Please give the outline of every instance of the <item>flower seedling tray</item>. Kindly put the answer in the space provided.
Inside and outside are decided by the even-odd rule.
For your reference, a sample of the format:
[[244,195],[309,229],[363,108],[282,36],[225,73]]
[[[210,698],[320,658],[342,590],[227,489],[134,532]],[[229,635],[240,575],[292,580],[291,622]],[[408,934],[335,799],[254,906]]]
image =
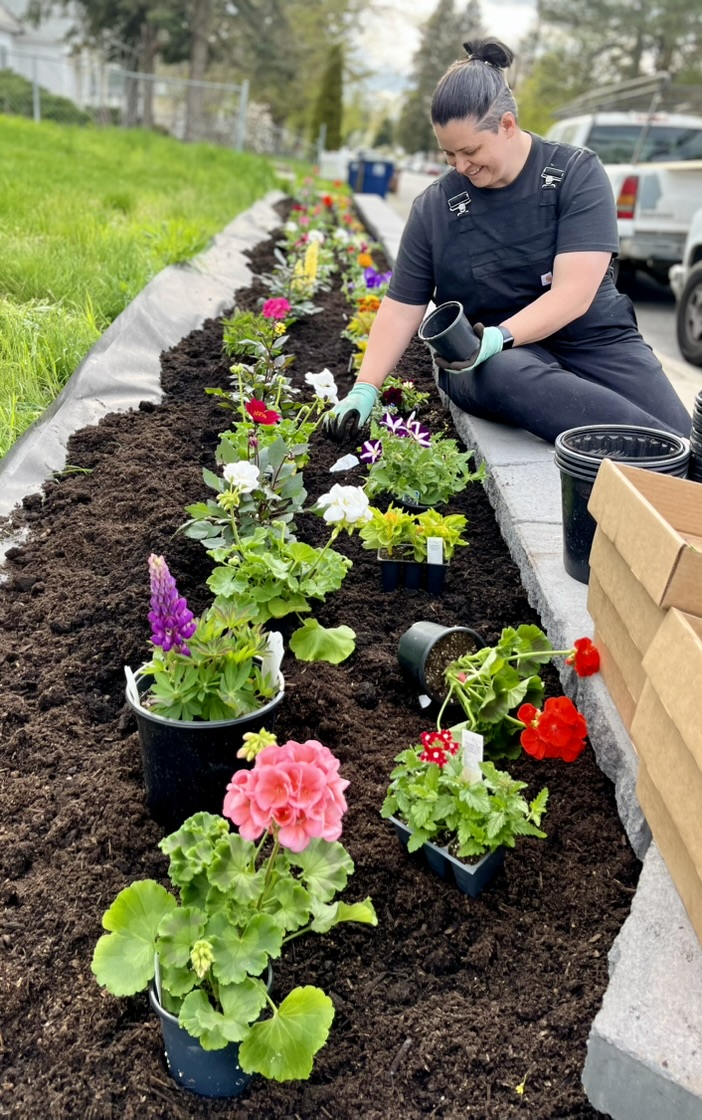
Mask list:
[[[432,871],[445,881],[453,881],[460,891],[474,898],[479,896],[482,891],[492,880],[504,864],[505,848],[499,848],[486,854],[474,864],[469,864],[451,855],[447,848],[428,842],[418,851]],[[402,846],[406,849],[412,831],[399,818],[389,817]]]
[[381,566],[381,585],[384,592],[390,592],[403,588],[413,590],[425,590],[434,595],[440,595],[443,589],[447,564],[436,564],[411,560],[389,558],[378,554],[378,560]]

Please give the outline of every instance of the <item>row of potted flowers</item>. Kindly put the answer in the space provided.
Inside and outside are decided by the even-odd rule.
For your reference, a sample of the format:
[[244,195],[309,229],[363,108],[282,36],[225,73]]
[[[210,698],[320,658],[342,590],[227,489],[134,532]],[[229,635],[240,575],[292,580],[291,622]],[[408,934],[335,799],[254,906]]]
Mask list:
[[[313,604],[340,587],[351,561],[331,547],[342,534],[358,531],[365,547],[393,552],[406,546],[416,561],[426,561],[431,539],[441,539],[444,559],[464,543],[465,517],[428,510],[416,515],[391,505],[384,511],[369,506],[372,472],[365,488],[334,486],[312,508],[331,528],[322,550],[297,539],[296,519],[305,508],[304,468],[310,453],[310,440],[337,394],[330,371],[305,375],[314,400],[300,403],[289,375],[288,326],[298,317],[318,312],[312,300],[343,262],[343,285],[359,304],[368,297],[366,250],[343,195],[315,196],[297,204],[273,273],[264,278],[271,292],[259,315],[237,314],[225,325],[224,347],[233,359],[231,390],[210,390],[238,418],[220,437],[215,460],[220,471],[204,471],[213,498],[190,506],[184,532],[202,542],[214,564],[208,583],[215,600],[199,620],[194,619],[162,556],[150,557],[152,658],[128,679],[127,698],[137,715],[149,804],[156,819],[173,830],[159,846],[169,858],[169,878],[179,898],[151,879],[123,889],[102,920],[106,931],[96,947],[92,966],[98,981],[117,996],[150,988],[152,1002],[163,1021],[171,1072],[178,1081],[208,1095],[234,1095],[254,1072],[280,1080],[307,1077],[334,1015],[328,995],[312,985],[296,988],[277,1004],[272,997],[270,966],[290,940],[306,932],[324,933],[342,921],[377,923],[370,898],[348,905],[337,898],[354,866],[339,840],[346,804],[338,760],[318,741],[277,743],[273,731],[284,689],[281,640],[263,627],[287,615],[307,615],[288,642],[295,657],[343,661],[355,648],[351,628],[324,630],[313,616]],[[487,871],[466,867],[463,861],[493,855],[497,863],[520,836],[540,837],[548,790],[527,803],[522,789],[494,760],[521,751],[573,761],[584,747],[585,722],[566,697],[544,703],[539,669],[558,653],[570,656],[578,673],[596,671],[596,652],[582,643],[572,651],[556,651],[536,626],[506,631],[496,647],[473,646],[440,664],[437,726],[397,756],[382,814],[391,818],[408,851],[423,850],[439,874],[473,894],[482,887]],[[387,400],[364,450],[371,464],[389,472],[398,447],[431,451],[432,440],[421,423]],[[214,1065],[200,1078],[185,1069],[185,1058],[171,1043]],[[453,468],[458,489],[474,476],[456,445]],[[391,490],[376,473],[376,490]]]

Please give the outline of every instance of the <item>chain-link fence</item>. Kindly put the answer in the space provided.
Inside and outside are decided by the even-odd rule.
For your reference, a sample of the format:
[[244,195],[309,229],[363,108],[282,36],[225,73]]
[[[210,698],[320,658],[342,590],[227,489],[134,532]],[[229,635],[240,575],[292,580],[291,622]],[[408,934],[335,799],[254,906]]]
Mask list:
[[276,125],[267,107],[251,100],[248,80],[238,84],[190,80],[167,73],[144,74],[105,63],[84,53],[76,56],[27,54],[6,49],[0,43],[0,113],[68,123],[83,123],[156,129],[185,141],[207,141],[229,147],[308,160],[316,159],[317,147],[303,136]]

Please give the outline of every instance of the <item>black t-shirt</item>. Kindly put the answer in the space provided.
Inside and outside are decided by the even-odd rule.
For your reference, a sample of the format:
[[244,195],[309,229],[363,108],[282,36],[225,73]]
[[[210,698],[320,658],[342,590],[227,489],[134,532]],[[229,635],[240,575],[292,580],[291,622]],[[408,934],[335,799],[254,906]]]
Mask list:
[[[514,181],[504,188],[480,189],[453,169],[431,184],[415,201],[402,238],[388,293],[394,301],[415,305],[460,299],[469,318],[479,315],[484,322],[496,322],[530,304],[550,286],[554,257],[561,253],[590,251],[616,253],[618,249],[616,214],[611,186],[598,157],[591,150],[553,143],[534,135],[525,166]],[[470,199],[465,214],[449,207],[450,200],[466,193]],[[543,172],[550,167],[564,172],[561,182],[547,182]]]

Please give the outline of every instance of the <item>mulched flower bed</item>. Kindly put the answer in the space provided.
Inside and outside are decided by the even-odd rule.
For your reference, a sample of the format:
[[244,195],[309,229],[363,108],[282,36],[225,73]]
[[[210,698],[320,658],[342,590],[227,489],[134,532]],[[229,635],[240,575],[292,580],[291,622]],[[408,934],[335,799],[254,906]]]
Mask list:
[[[219,322],[210,322],[162,357],[164,400],[81,431],[71,440],[67,463],[88,473],[66,473],[23,504],[29,540],[11,552],[0,587],[2,920],[0,1115],[90,1120],[213,1117],[314,1120],[412,1120],[419,1117],[554,1120],[595,1118],[579,1083],[588,1032],[606,986],[608,950],[628,911],[639,870],[617,816],[612,790],[589,750],[573,765],[522,758],[508,767],[535,793],[546,783],[552,791],[544,841],[528,840],[507,857],[504,872],[479,900],[470,900],[410,860],[379,813],[394,755],[432,725],[399,672],[395,652],[402,632],[418,618],[470,625],[492,642],[504,626],[536,621],[480,485],[471,486],[449,509],[468,516],[471,547],[457,552],[441,599],[416,590],[381,594],[377,561],[353,539],[339,542],[355,562],[342,589],[317,611],[322,625],[350,624],[357,633],[357,652],[337,667],[285,659],[286,699],[276,728],[281,739],[319,738],[338,755],[350,783],[344,840],[357,866],[344,898],[350,901],[372,895],[380,920],[377,929],[350,926],[294,942],[274,972],[278,996],[297,983],[316,983],[332,995],[337,1015],[309,1082],[281,1084],[257,1080],[239,1102],[208,1102],[175,1087],[164,1066],[159,1024],[148,1008],[146,995],[118,1001],[99,989],[89,969],[103,911],[123,885],[147,875],[165,881],[165,863],[156,846],[162,832],[146,814],[135,720],[123,702],[123,665],[137,666],[147,654],[148,554],[163,553],[192,608],[202,610],[210,562],[199,544],[173,534],[184,519],[183,506],[205,495],[200,469],[209,466],[225,416],[203,389],[228,383]],[[296,376],[329,366],[345,392],[350,345],[338,337],[348,308],[338,291],[319,298],[326,311],[291,329]],[[305,478],[310,497],[360,476],[327,473],[340,450],[319,436]],[[401,361],[400,373],[430,387],[428,354],[418,342]],[[313,542],[325,536],[320,520],[306,514],[300,535]],[[253,253],[256,272],[272,268],[271,243]],[[236,296],[241,307],[254,306],[261,287]],[[560,692],[555,671],[548,671],[549,693]],[[431,422],[445,421],[437,403]]]

